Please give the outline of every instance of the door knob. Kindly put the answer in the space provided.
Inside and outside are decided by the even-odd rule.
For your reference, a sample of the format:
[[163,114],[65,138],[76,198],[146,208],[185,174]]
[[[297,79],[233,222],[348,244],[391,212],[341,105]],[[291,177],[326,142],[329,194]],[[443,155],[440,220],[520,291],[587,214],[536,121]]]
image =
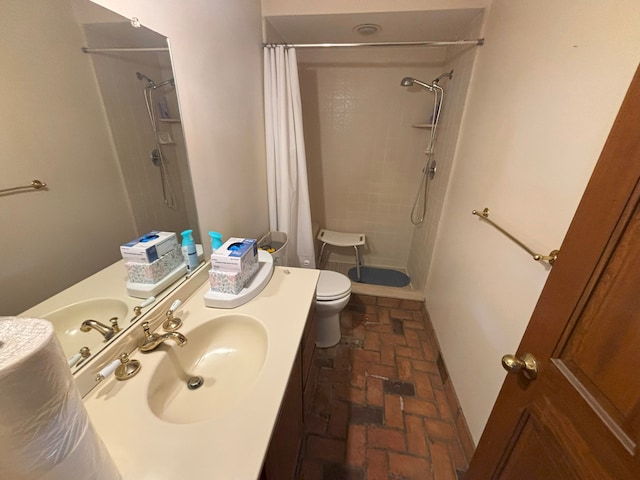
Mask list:
[[537,377],[538,369],[538,362],[532,354],[528,353],[523,353],[519,358],[513,355],[506,355],[502,357],[502,367],[509,373],[522,373],[525,378],[529,380],[533,380]]

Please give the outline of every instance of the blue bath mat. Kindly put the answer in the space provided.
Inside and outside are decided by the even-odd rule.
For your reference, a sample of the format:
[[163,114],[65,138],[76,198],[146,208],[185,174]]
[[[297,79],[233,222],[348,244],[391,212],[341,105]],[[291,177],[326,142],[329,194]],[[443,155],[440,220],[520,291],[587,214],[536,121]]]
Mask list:
[[[360,283],[396,287],[403,287],[409,285],[411,279],[405,274],[396,270],[383,268],[371,267],[364,266],[360,268],[361,276]],[[357,270],[355,266],[348,271],[348,277],[352,280],[357,282]]]

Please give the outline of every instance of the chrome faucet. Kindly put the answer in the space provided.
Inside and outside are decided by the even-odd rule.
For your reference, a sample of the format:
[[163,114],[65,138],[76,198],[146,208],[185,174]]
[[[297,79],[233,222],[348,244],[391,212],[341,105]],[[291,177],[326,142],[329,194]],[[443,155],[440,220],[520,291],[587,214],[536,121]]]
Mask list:
[[109,340],[120,330],[117,324],[117,317],[115,324],[112,318],[112,326],[110,327],[102,323],[92,319],[88,319],[82,322],[80,329],[83,332],[88,332],[92,329],[96,330],[103,336],[105,341]]
[[177,331],[169,332],[161,335],[157,333],[150,333],[149,322],[143,322],[142,326],[144,333],[144,337],[137,343],[141,352],[150,352],[169,339],[175,341],[178,346],[182,347],[187,344],[187,338]]

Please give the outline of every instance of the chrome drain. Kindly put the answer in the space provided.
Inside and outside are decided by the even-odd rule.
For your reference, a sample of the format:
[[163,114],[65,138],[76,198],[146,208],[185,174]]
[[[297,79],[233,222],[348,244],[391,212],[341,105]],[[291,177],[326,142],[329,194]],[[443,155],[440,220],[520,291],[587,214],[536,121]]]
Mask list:
[[199,376],[195,376],[190,378],[189,378],[187,382],[187,388],[190,390],[195,390],[199,388],[204,384],[204,380],[203,377]]

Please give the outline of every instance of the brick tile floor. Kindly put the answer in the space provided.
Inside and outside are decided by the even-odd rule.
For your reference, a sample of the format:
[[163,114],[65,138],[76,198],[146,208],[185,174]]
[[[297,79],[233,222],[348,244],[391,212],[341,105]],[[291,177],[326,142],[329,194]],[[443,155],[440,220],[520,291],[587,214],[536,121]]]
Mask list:
[[449,405],[439,372],[435,342],[428,332],[420,302],[359,295],[353,295],[350,304],[342,313],[341,324],[343,339],[337,346],[327,349],[317,349],[315,363],[317,382],[305,414],[306,433],[298,478],[304,480],[457,480],[467,468],[467,461],[456,430],[452,413],[456,406]]

